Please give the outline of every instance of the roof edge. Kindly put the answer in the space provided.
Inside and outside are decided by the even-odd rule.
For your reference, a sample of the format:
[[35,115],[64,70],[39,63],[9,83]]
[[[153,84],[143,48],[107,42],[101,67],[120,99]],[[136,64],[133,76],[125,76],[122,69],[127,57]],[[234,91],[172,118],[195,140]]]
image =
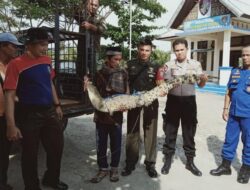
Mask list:
[[175,15],[174,13],[167,25],[167,28],[170,28],[173,23],[180,12],[185,2],[185,0],[182,0],[177,8],[175,12]]
[[233,5],[229,2],[231,1],[225,0],[219,0],[221,4],[222,4],[226,7],[234,14],[235,14],[235,16],[240,17],[244,14],[243,13],[240,9],[238,9]]

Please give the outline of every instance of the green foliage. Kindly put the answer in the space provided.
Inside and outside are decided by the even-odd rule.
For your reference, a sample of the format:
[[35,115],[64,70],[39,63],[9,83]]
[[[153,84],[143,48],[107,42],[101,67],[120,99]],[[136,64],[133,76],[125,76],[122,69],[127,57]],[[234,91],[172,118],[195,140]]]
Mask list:
[[[25,28],[42,26],[46,23],[48,25],[54,27],[54,15],[57,9],[61,15],[63,15],[65,20],[69,23],[73,23],[74,17],[74,11],[76,7],[87,0],[0,0],[0,31],[17,31]],[[160,17],[162,13],[166,12],[166,9],[159,3],[155,0],[133,0],[132,13],[132,47],[135,48],[139,39],[144,36],[150,34],[151,31],[158,28],[152,24],[156,18]],[[129,41],[129,22],[130,18],[129,9],[129,5],[125,5],[121,3],[121,0],[100,0],[100,14],[107,17],[106,12],[113,12],[118,18],[118,26],[113,25],[113,23],[108,23],[108,28],[104,38],[110,38],[114,43],[109,45],[118,44],[124,47],[128,47]],[[65,25],[65,27],[70,27]]]
[[42,26],[45,22],[48,25],[54,26],[54,19],[56,10],[65,15],[70,15],[72,16],[74,5],[78,5],[81,0],[0,0],[0,20],[1,22],[0,31],[15,31],[23,29],[23,28],[36,27]]
[[[135,48],[137,43],[139,39],[159,27],[152,25],[152,22],[157,18],[161,16],[166,10],[162,5],[155,0],[133,0],[132,17],[132,47]],[[114,44],[118,44],[123,45],[123,43],[129,44],[129,24],[130,18],[129,9],[129,5],[125,5],[121,4],[121,1],[115,0],[102,0],[101,2],[103,7],[107,6],[117,15],[118,19],[118,26],[115,26],[110,23],[107,25],[108,29],[104,37],[109,39],[110,37]]]
[[165,52],[161,50],[154,50],[151,57],[153,58],[151,59],[155,61],[159,64],[162,65],[168,61],[170,60],[170,53]]

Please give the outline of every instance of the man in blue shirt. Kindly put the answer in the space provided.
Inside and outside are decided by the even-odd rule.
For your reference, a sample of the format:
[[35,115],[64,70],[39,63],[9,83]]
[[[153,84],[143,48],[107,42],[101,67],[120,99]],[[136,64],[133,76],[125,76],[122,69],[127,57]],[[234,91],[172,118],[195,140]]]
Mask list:
[[222,116],[225,121],[227,121],[226,133],[225,140],[222,151],[222,156],[223,160],[221,165],[216,169],[210,171],[210,174],[215,176],[226,175],[230,175],[231,171],[230,167],[231,163],[234,158],[239,140],[240,132],[242,133],[241,139],[243,143],[242,160],[242,165],[238,175],[237,181],[240,183],[248,183],[250,176],[250,44],[242,49],[242,54],[243,66],[240,68],[236,68],[232,69],[230,77],[228,84],[228,88],[227,92],[225,96],[223,112]]
[[[22,157],[21,161],[25,190],[41,190],[38,175],[38,154],[39,142],[41,141],[45,149],[47,156],[47,169],[44,175],[42,183],[43,185],[59,190],[67,190],[69,186],[60,180],[60,173],[61,159],[63,151],[63,131],[61,121],[63,115],[54,85],[52,81],[53,76],[51,64],[51,59],[45,55],[48,49],[49,37],[45,29],[39,28],[30,28],[27,32],[26,40],[25,44],[26,50],[24,54],[12,60],[8,65],[4,84],[6,107],[7,133],[8,140],[13,141],[22,139]],[[15,104],[16,95],[18,98],[18,103]]]

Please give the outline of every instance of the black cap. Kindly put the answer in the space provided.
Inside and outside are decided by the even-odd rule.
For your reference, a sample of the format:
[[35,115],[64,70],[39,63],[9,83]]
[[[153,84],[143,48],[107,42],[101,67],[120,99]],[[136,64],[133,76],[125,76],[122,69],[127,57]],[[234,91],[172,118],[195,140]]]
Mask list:
[[49,37],[47,31],[43,28],[30,28],[29,30],[28,28],[26,39],[26,44],[29,43],[34,43],[46,40],[49,40]]

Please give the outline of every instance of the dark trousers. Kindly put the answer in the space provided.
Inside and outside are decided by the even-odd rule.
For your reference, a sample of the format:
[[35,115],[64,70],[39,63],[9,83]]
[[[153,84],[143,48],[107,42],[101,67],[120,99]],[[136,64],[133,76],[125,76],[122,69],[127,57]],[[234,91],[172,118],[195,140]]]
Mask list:
[[122,125],[110,125],[106,124],[96,123],[96,134],[97,154],[97,162],[100,169],[107,169],[108,167],[107,155],[107,151],[108,135],[110,138],[111,160],[111,162],[110,166],[116,168],[114,167],[118,167],[120,160],[121,151],[122,131]]
[[167,156],[172,156],[175,152],[176,140],[178,132],[179,125],[181,120],[183,144],[184,151],[187,158],[193,158],[195,155],[195,144],[194,137],[196,132],[197,124],[197,113],[196,96],[187,96],[183,97],[179,96],[168,95],[166,106],[165,110],[166,114],[164,117],[164,122],[163,127],[165,134],[165,142],[163,146],[163,153]]
[[55,184],[59,182],[60,170],[61,159],[63,150],[63,133],[62,126],[56,115],[53,107],[45,108],[28,107],[22,106],[20,109],[20,106],[17,113],[18,115],[18,125],[21,131],[23,136],[22,143],[22,160],[21,158],[22,172],[25,186],[25,190],[35,190],[39,189],[38,168],[37,160],[38,158],[38,150],[40,139],[47,155],[47,170],[45,173],[44,178],[51,183],[55,183]]
[[7,183],[7,174],[9,163],[9,156],[10,152],[11,142],[7,140],[6,131],[6,122],[5,118],[6,117],[0,116],[0,187],[3,186],[5,186]]
[[[127,126],[126,152],[126,167],[130,168],[134,168],[135,164],[136,164],[139,158],[140,135],[140,124],[144,125],[143,126],[144,134],[144,138],[145,156],[146,154],[145,163],[148,164],[155,164],[156,160],[157,131],[158,111],[158,100],[157,100],[147,107],[140,108],[136,108],[128,111]],[[142,110],[143,111],[143,115],[141,115]]]

